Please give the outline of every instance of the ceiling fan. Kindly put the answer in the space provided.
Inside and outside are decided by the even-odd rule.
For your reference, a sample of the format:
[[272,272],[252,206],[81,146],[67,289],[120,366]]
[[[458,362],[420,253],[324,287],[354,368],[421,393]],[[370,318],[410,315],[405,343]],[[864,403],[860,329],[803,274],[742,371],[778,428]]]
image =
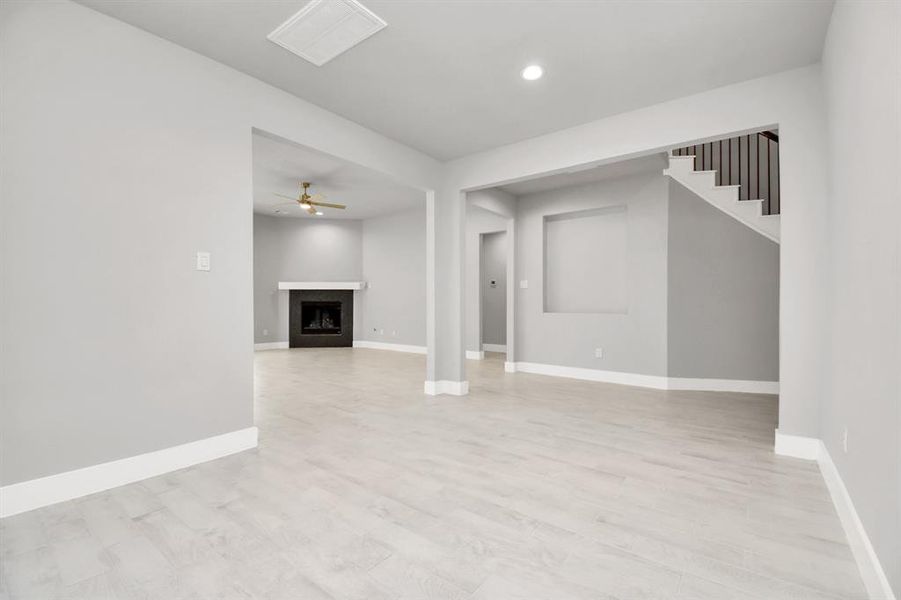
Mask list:
[[306,210],[309,214],[314,215],[321,216],[322,212],[316,209],[319,207],[325,207],[339,209],[346,209],[345,205],[323,202],[324,198],[321,194],[308,194],[308,188],[312,185],[311,182],[301,182],[302,190],[301,194],[298,198],[294,198],[276,193],[275,195],[280,197],[292,200],[292,204],[296,204],[302,209]]

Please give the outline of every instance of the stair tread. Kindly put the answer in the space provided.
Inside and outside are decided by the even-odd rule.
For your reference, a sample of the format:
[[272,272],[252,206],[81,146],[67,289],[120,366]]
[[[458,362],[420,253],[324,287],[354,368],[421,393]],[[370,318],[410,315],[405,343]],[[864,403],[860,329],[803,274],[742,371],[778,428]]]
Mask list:
[[[766,199],[758,198],[740,199],[739,194],[729,195],[731,199],[726,197],[720,198],[711,194],[705,197],[701,188],[713,190],[728,188],[740,190],[741,184],[716,185],[715,179],[719,172],[717,169],[703,170],[695,170],[693,162],[688,169],[683,161],[678,168],[666,168],[663,173],[671,177],[699,195],[714,206],[737,219],[758,232],[779,244],[780,213],[763,214],[763,204]],[[709,173],[714,175],[713,186],[708,179],[703,185],[700,179],[689,180],[688,176],[695,174],[705,175]],[[738,206],[757,203],[752,215]],[[695,159],[694,155],[671,155],[668,159]],[[730,204],[734,202],[739,204]]]

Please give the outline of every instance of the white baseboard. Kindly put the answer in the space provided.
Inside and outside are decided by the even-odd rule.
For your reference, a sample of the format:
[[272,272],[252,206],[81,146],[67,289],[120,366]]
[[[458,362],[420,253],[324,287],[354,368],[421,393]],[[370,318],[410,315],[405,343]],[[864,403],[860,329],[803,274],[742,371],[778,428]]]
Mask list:
[[634,386],[665,390],[709,391],[755,393],[760,394],[778,394],[779,382],[669,377],[623,372],[526,362],[516,362],[514,363],[505,363],[505,371],[510,372],[523,372],[553,376]]
[[466,350],[465,355],[466,359],[473,360],[482,360],[486,357],[484,351],[478,351]]
[[767,381],[720,379],[691,378],[667,377],[667,390],[707,391],[749,393],[775,395],[779,395],[779,381]]
[[426,354],[428,349],[424,346],[410,345],[375,341],[361,340],[353,340],[353,348],[359,348],[385,350],[421,354]]
[[285,341],[286,342],[277,342],[255,343],[254,346],[254,350],[257,351],[269,350],[278,349],[289,349],[289,342]]
[[666,377],[602,370],[517,361],[515,365],[515,371],[522,372],[584,380],[662,389],[666,389]]
[[844,529],[870,599],[875,600],[896,600],[886,575],[872,545],[841,477],[825,445],[820,442],[820,451],[817,461]]
[[809,460],[817,460],[820,455],[822,447],[821,441],[816,438],[786,434],[782,433],[776,428],[775,435],[774,452],[778,455]]
[[506,345],[498,344],[491,344],[483,343],[482,346],[482,351],[496,352],[503,353],[507,352]]
[[827,449],[820,439],[780,433],[777,428],[775,442],[775,453],[779,455],[810,460],[816,460],[841,522],[868,594],[870,600],[896,600],[886,575],[871,543],[845,485]]
[[440,380],[436,381],[425,381],[424,386],[424,392],[428,395],[453,395],[460,396],[467,395],[469,391],[469,386],[468,381],[461,381]]
[[256,447],[258,442],[258,431],[256,426],[152,452],[14,484],[0,488],[0,517],[6,517],[153,477]]

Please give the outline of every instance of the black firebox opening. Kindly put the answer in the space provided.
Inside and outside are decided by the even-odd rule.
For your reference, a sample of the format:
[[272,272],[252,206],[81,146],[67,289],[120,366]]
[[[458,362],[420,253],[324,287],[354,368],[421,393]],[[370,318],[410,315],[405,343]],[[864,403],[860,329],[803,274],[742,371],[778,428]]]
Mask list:
[[306,335],[342,335],[342,307],[340,301],[303,301],[301,309],[302,333]]
[[291,290],[289,304],[289,344],[290,348],[313,347],[352,347],[354,325],[353,290]]

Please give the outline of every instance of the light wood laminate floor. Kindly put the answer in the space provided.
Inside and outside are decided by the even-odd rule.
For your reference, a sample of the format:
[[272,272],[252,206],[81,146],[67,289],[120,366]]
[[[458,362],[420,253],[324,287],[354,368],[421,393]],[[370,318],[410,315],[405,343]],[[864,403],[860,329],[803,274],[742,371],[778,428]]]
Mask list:
[[363,349],[314,349],[256,352],[256,416],[260,431],[260,448],[139,483],[2,520],[2,598],[189,598],[360,599],[560,600],[573,599],[810,599],[866,597],[861,580],[824,483],[814,463],[775,456],[771,450],[777,411],[776,397],[725,393],[666,392],[525,374],[504,374],[500,355],[467,363],[472,388],[469,397],[423,396],[424,356]]

